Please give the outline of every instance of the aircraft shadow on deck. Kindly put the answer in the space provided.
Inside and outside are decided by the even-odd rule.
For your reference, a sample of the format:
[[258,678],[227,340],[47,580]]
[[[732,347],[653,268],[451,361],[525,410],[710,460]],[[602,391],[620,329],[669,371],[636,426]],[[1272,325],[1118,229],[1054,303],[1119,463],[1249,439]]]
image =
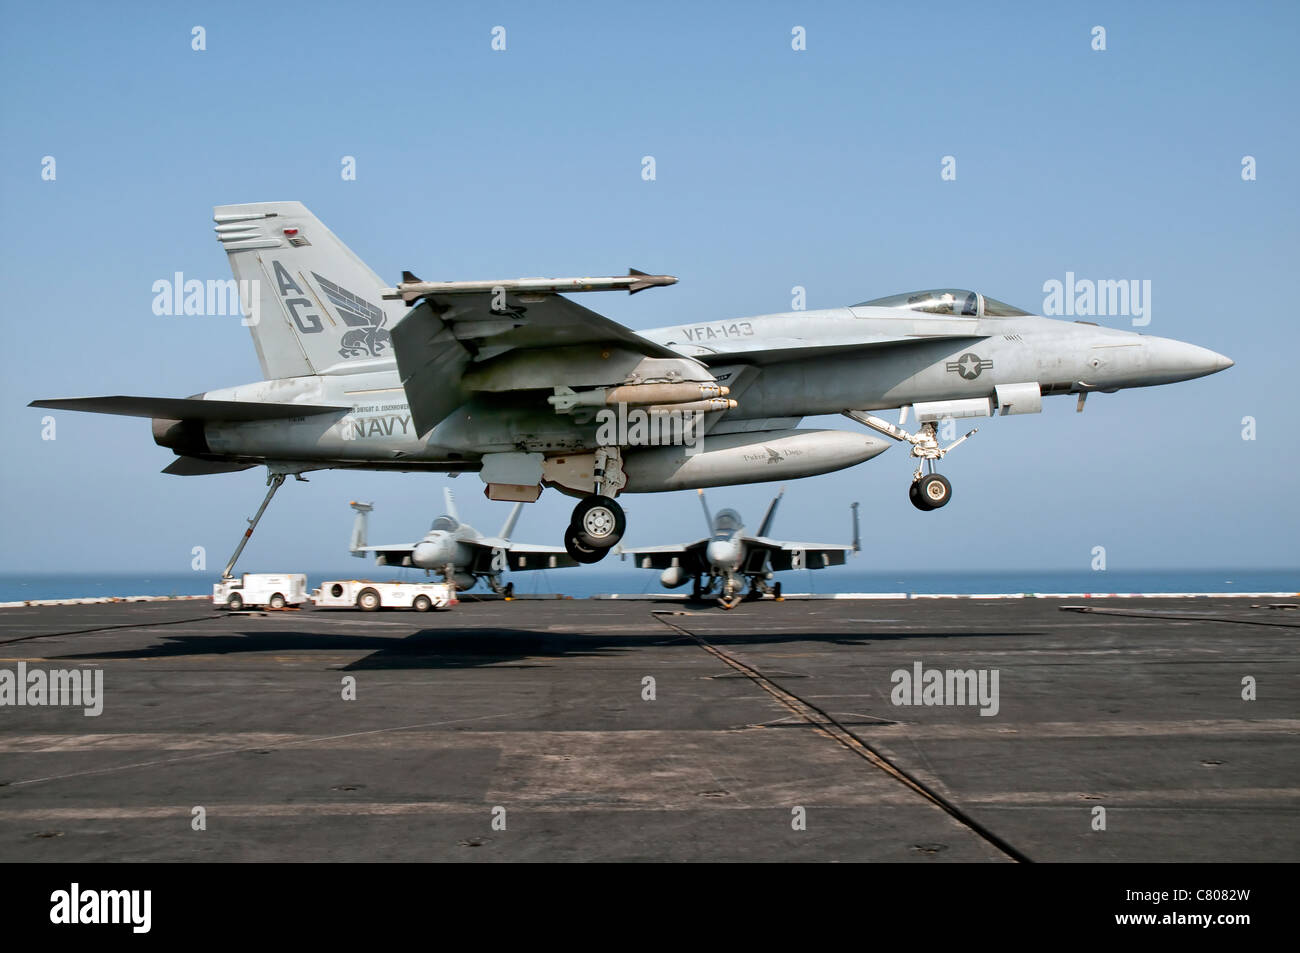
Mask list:
[[[624,635],[607,633],[551,632],[510,628],[469,628],[461,629],[424,629],[402,637],[326,634],[288,630],[229,634],[164,636],[159,643],[131,650],[80,653],[50,657],[51,661],[158,659],[271,652],[281,654],[305,651],[355,652],[368,650],[372,653],[340,667],[341,671],[403,669],[461,669],[488,666],[524,668],[544,667],[551,661],[572,658],[616,657],[634,649],[674,645],[694,647],[694,640],[669,630]],[[709,643],[722,648],[775,646],[813,642],[864,649],[873,643],[924,639],[1043,638],[1040,632],[933,631],[917,632],[874,632],[858,634],[817,632],[763,633],[700,633]]]

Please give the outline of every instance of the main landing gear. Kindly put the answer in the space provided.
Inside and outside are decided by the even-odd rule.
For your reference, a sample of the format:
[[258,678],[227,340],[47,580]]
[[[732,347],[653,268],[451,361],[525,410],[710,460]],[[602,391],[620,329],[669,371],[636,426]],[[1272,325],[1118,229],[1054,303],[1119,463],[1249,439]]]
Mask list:
[[924,421],[915,435],[901,428],[901,424],[906,421],[907,411],[905,406],[898,426],[875,416],[858,411],[846,411],[847,416],[886,436],[912,444],[911,456],[918,459],[909,490],[909,498],[917,509],[927,511],[941,508],[951,500],[952,488],[947,478],[935,472],[935,463],[977,432],[978,428],[973,429],[946,447],[939,447],[935,422]]
[[726,573],[719,575],[710,575],[706,578],[702,575],[693,576],[691,602],[702,602],[717,589],[716,602],[722,608],[728,610],[735,608],[742,603],[770,597],[776,601],[783,601],[781,582],[768,583],[765,576],[756,575],[749,577],[750,587],[747,591],[744,587],[745,577],[737,574]]
[[596,454],[595,479],[595,492],[581,500],[574,509],[569,526],[565,534],[565,547],[570,556],[580,563],[598,563],[621,539],[626,529],[626,514],[612,496],[603,495],[605,490],[615,493],[625,484],[621,466],[621,456],[617,447],[599,449]]

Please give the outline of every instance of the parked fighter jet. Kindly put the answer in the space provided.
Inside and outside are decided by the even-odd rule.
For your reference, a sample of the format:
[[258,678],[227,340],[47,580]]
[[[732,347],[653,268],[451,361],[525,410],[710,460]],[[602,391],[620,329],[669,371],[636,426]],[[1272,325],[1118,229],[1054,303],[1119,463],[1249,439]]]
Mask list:
[[497,537],[486,537],[460,519],[451,490],[444,487],[446,511],[434,520],[428,533],[419,542],[393,545],[371,545],[366,542],[368,514],[373,511],[373,504],[353,501],[350,505],[356,512],[350,547],[352,555],[362,558],[374,552],[377,565],[413,567],[439,573],[446,582],[453,583],[459,590],[470,590],[482,579],[494,592],[509,598],[514,594],[514,582],[502,584],[501,576],[506,570],[519,571],[568,567],[578,565],[562,548],[514,542],[510,539],[523,504],[516,503]]
[[[909,492],[917,508],[934,509],[949,502],[952,486],[933,468],[955,445],[939,446],[935,424],[942,419],[1040,412],[1042,395],[1086,394],[1189,380],[1232,366],[1223,355],[1179,341],[1033,315],[972,291],[945,289],[877,299],[848,307],[674,326],[637,333],[580,306],[561,294],[619,289],[635,292],[677,280],[633,271],[627,277],[426,282],[409,273],[391,290],[299,202],[218,206],[215,229],[238,282],[265,380],[179,399],[122,396],[33,401],[32,406],[153,418],[154,440],[178,455],[163,472],[193,476],[266,465],[270,487],[260,514],[286,475],[334,467],[480,474],[488,498],[532,502],[547,485],[579,498],[564,544],[575,560],[597,562],[621,539],[627,523],[617,495],[791,479],[852,467],[883,452],[890,444],[858,431],[797,429],[805,415],[840,413],[893,440],[909,443],[917,462]],[[886,407],[903,409],[897,426],[873,415]],[[903,430],[910,407],[916,411],[918,431]]]
[[724,509],[711,516],[703,490],[698,491],[710,535],[693,543],[620,549],[621,554],[633,556],[637,567],[662,569],[661,584],[671,589],[693,582],[692,599],[700,599],[716,590],[719,603],[728,610],[740,603],[746,578],[750,585],[746,598],[758,598],[765,594],[781,599],[781,583],[773,580],[775,571],[824,568],[845,564],[848,552],[859,552],[858,503],[852,503],[853,541],[850,545],[789,542],[769,538],[776,511],[785,492],[784,487],[772,501],[755,536],[747,535],[740,515],[735,509]]

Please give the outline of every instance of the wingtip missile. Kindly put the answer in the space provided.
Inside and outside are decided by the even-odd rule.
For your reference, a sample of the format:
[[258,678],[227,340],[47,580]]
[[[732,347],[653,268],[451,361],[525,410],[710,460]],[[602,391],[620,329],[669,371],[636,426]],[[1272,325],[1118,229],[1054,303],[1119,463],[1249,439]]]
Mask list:
[[385,300],[401,300],[410,305],[420,298],[433,295],[477,294],[505,292],[516,293],[546,294],[625,290],[633,294],[648,288],[675,284],[678,279],[670,275],[649,275],[634,268],[625,276],[562,278],[530,278],[483,281],[457,281],[445,282],[421,281],[410,271],[403,271],[403,281],[394,288],[384,289],[381,295]]
[[637,279],[628,285],[628,294],[633,294],[651,287],[673,285],[679,280],[675,276],[667,275],[651,275],[634,268],[629,268],[628,277]]

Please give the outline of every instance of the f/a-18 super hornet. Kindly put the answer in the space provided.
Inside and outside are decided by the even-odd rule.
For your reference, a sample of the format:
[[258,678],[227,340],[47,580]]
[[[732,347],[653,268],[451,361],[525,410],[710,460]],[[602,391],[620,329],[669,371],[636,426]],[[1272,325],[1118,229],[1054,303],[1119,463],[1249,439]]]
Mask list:
[[[1178,341],[1030,314],[977,292],[951,289],[899,295],[832,309],[687,323],[637,333],[577,304],[565,294],[670,285],[675,277],[634,272],[622,277],[429,282],[406,272],[394,289],[385,284],[299,202],[217,206],[215,235],[229,256],[265,380],[179,399],[118,396],[35,401],[33,406],[153,418],[154,441],[178,456],[163,472],[193,476],[266,465],[270,490],[260,513],[286,475],[331,467],[445,472],[478,471],[489,499],[533,501],[546,485],[579,499],[564,544],[575,560],[597,562],[620,540],[627,525],[619,495],[800,478],[853,466],[884,452],[891,440],[908,443],[917,462],[909,492],[916,507],[931,510],[949,502],[952,487],[933,468],[954,445],[940,446],[935,423],[948,418],[1038,413],[1045,395],[1088,394],[1188,380],[1231,367],[1228,357]],[[803,416],[842,413],[873,431],[799,428]],[[897,425],[875,415],[888,407],[903,411]],[[919,424],[914,432],[903,429],[910,409]]]
[[519,571],[571,567],[578,564],[562,548],[514,542],[510,538],[524,504],[516,503],[496,537],[486,537],[460,519],[451,489],[444,488],[445,512],[434,520],[428,533],[416,543],[373,545],[367,543],[367,520],[374,504],[354,501],[350,505],[356,513],[350,545],[352,555],[362,558],[371,553],[375,555],[377,565],[411,567],[439,573],[444,580],[462,590],[472,589],[480,579],[485,581],[492,591],[508,598],[514,594],[514,583],[503,583],[501,577],[506,570]]
[[661,569],[660,581],[665,588],[674,589],[692,581],[692,598],[699,599],[716,591],[719,603],[726,609],[734,608],[741,601],[746,579],[750,587],[745,597],[758,598],[765,594],[781,599],[781,582],[772,580],[776,571],[824,568],[846,564],[848,553],[860,551],[858,503],[851,504],[854,541],[850,544],[830,544],[781,541],[769,537],[777,509],[785,491],[783,487],[767,509],[756,535],[747,535],[741,515],[735,509],[723,509],[711,515],[702,489],[699,495],[709,533],[707,537],[685,544],[619,549],[623,556],[632,556],[637,567]]

